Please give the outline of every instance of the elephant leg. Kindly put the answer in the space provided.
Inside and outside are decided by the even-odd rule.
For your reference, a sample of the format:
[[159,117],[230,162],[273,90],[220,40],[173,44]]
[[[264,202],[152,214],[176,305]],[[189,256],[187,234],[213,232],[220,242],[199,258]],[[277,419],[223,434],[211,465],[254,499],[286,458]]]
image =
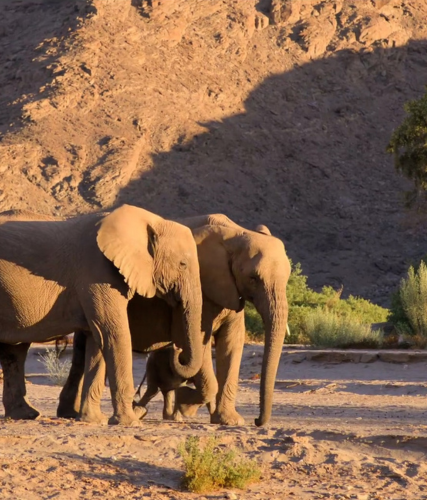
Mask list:
[[[151,400],[159,393],[159,389],[157,384],[150,383],[149,379],[147,379],[147,389],[142,397],[138,402],[134,403],[134,410],[139,413],[139,417],[140,419],[144,418],[147,413],[146,407]],[[141,390],[142,383],[138,390],[142,391]]]
[[77,418],[79,415],[81,400],[81,395],[85,365],[86,340],[87,332],[82,331],[78,331],[74,333],[73,346],[72,363],[68,377],[59,397],[59,404],[57,410],[57,416],[63,418]]
[[211,423],[219,423],[225,425],[244,425],[244,418],[236,411],[235,407],[240,366],[242,357],[245,337],[244,311],[239,313],[231,312],[224,323],[215,335],[216,347],[216,356],[217,378],[219,388],[216,401],[216,410],[211,416]]
[[79,411],[79,419],[85,422],[101,424],[106,424],[108,419],[101,411],[100,407],[102,395],[105,385],[106,366],[101,350],[92,335],[88,335],[86,341],[86,350],[84,371],[85,375],[82,386],[80,410]]
[[3,371],[3,403],[5,410],[5,417],[17,420],[22,419],[26,419],[33,420],[40,416],[39,412],[29,404],[26,398],[25,373],[25,362],[30,344],[26,343],[15,345],[11,345],[0,343],[0,361]]
[[[147,413],[147,409],[146,407],[151,400],[157,395],[160,389],[159,386],[159,368],[156,363],[156,358],[153,359],[154,353],[148,357],[146,368],[146,372],[142,380],[134,397],[133,411],[140,412],[140,419],[143,419]],[[141,397],[143,385],[146,379],[147,383],[147,388],[144,394]]]
[[196,415],[198,408],[207,403],[209,410],[213,412],[215,408],[215,400],[218,389],[218,385],[213,366],[211,342],[209,341],[205,349],[202,368],[193,379],[196,389],[185,386],[178,388],[175,393],[176,403],[182,415],[189,417]]
[[[82,297],[83,305],[90,328],[97,345],[101,348],[106,367],[110,388],[114,412],[108,423],[112,425],[138,425],[140,412],[137,415],[132,406],[134,390],[132,367],[132,347],[127,310],[128,300],[125,291],[111,287],[107,288],[103,285],[95,285],[90,289],[91,297]],[[82,406],[91,404],[91,400],[97,400],[99,396],[97,387],[99,383],[97,372],[93,363],[93,369],[85,370],[82,399]],[[100,360],[100,355],[96,354],[96,360]],[[92,390],[92,381],[94,385]]]
[[137,406],[139,406],[146,407],[149,402],[159,393],[159,389],[157,385],[148,385],[146,391],[141,399],[137,404]]
[[175,403],[176,400],[175,395],[175,390],[164,390],[162,392],[164,400],[163,415],[163,419],[165,420],[182,421],[182,416],[177,405]]

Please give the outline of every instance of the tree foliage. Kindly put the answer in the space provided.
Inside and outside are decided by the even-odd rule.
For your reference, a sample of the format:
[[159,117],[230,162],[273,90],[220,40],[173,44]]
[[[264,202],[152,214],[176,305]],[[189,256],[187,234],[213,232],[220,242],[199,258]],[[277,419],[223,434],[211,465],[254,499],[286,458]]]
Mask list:
[[407,115],[402,123],[393,133],[387,148],[387,152],[392,153],[394,157],[396,169],[409,179],[414,182],[414,190],[407,193],[407,201],[408,205],[412,205],[416,200],[419,194],[427,191],[427,91],[420,99],[410,101],[406,103],[404,108]]

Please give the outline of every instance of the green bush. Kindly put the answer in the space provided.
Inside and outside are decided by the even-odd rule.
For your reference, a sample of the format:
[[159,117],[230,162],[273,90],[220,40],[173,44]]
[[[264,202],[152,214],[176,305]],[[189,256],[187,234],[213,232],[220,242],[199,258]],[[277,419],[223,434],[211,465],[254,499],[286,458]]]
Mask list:
[[366,348],[376,348],[381,346],[383,337],[382,332],[372,330],[370,325],[363,323],[351,315],[341,316],[334,312],[317,308],[308,314],[305,319],[305,324],[306,334],[310,341],[310,344],[319,347],[328,347],[347,348],[351,347]]
[[395,329],[398,334],[413,336],[415,333],[412,328],[404,308],[400,294],[400,287],[391,295],[391,305],[387,321],[393,324]]
[[219,446],[218,440],[213,437],[209,438],[204,448],[200,448],[200,438],[193,436],[189,436],[184,443],[180,444],[178,451],[184,462],[185,469],[185,473],[182,481],[185,488],[192,492],[201,493],[212,491],[222,488],[236,488],[243,489],[250,483],[259,481],[261,476],[261,471],[256,461],[244,458],[241,453],[234,449],[222,450]]
[[416,270],[412,265],[409,269],[407,278],[401,280],[398,297],[395,298],[394,320],[398,319],[397,326],[401,333],[411,333],[415,335],[427,338],[427,265],[422,261]]
[[247,302],[245,305],[245,324],[247,336],[250,340],[257,341],[261,341],[264,336],[264,326],[261,317],[252,304]]
[[[307,276],[302,274],[302,269],[299,263],[295,265],[291,262],[291,273],[287,288],[287,295],[289,306],[289,312],[288,323],[290,332],[285,339],[285,343],[309,343],[306,330],[305,318],[318,308],[328,311],[332,311],[338,316],[354,320],[357,323],[371,324],[386,321],[388,314],[387,310],[362,298],[350,296],[346,299],[341,298],[342,289],[338,291],[329,286],[324,286],[321,292],[316,292],[307,286]],[[245,319],[249,339],[262,340],[264,333],[263,322],[252,304],[248,304],[245,308]]]
[[419,194],[427,190],[427,91],[421,99],[410,101],[405,104],[404,108],[407,114],[403,122],[393,133],[387,148],[387,152],[394,154],[395,164],[396,169],[408,178],[414,182],[415,189],[407,193],[407,204],[411,205],[416,201]]
[[[391,322],[394,326],[396,331],[400,334],[408,336],[415,336],[416,333],[412,327],[404,306],[402,302],[401,293],[402,280],[397,289],[391,296],[391,305],[387,321]],[[416,275],[422,262],[427,266],[427,256],[424,256],[421,260],[416,263],[411,264]]]

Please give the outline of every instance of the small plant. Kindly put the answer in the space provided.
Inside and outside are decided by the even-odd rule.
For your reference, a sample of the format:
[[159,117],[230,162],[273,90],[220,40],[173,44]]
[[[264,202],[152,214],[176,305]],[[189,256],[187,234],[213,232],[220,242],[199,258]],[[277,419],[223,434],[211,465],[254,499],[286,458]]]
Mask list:
[[259,481],[261,476],[261,471],[256,461],[244,458],[238,450],[234,449],[223,450],[219,446],[218,440],[214,437],[208,439],[202,450],[199,437],[193,436],[189,436],[184,443],[180,444],[178,451],[184,462],[185,470],[185,474],[183,478],[183,486],[192,492],[201,493],[212,491],[221,488],[236,488],[243,489],[250,483]]
[[407,279],[402,279],[400,286],[399,293],[402,308],[410,325],[412,331],[415,336],[427,338],[427,266],[422,260],[417,270],[410,266]]
[[381,331],[373,331],[370,326],[362,323],[351,316],[339,316],[335,312],[318,309],[308,315],[305,320],[306,333],[312,345],[320,347],[336,347],[340,348],[357,347],[375,348],[381,346],[383,335]]
[[61,360],[57,351],[52,349],[46,349],[45,354],[41,354],[39,360],[44,366],[48,374],[48,378],[56,385],[63,386],[67,379],[71,364],[71,360]]

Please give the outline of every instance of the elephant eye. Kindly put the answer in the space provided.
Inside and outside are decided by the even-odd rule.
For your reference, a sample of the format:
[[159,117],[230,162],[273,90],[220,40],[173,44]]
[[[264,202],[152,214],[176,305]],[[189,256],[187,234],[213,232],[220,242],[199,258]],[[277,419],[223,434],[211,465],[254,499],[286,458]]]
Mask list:
[[250,278],[250,282],[251,284],[255,284],[257,283],[259,279],[257,275],[252,275]]
[[186,269],[187,267],[187,263],[185,261],[181,261],[179,265],[180,267],[180,269]]

